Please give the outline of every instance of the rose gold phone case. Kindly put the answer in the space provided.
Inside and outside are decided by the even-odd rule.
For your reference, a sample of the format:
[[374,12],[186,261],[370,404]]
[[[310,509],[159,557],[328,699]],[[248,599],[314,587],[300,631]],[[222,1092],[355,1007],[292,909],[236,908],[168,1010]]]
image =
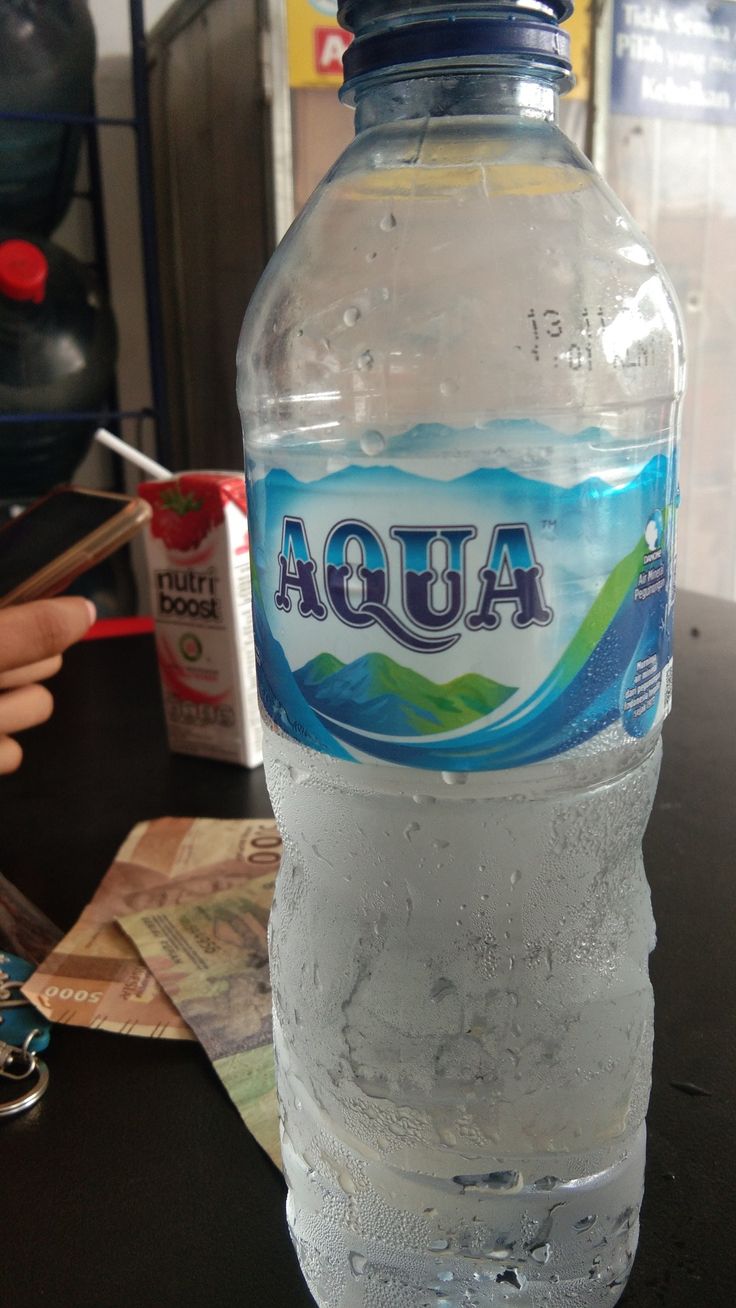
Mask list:
[[[23,602],[57,595],[82,573],[102,560],[131,539],[151,517],[151,507],[142,499],[100,491],[94,491],[71,485],[56,489],[25,511],[29,513],[60,490],[120,502],[120,512],[57,557],[10,592],[0,597],[0,608]],[[5,530],[12,530],[13,522],[0,529],[0,550],[3,546],[3,534]]]

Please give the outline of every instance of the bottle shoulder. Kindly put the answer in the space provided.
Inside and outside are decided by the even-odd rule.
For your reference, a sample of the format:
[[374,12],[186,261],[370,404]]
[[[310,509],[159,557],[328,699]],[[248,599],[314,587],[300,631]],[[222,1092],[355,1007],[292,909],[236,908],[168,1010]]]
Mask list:
[[528,411],[530,386],[541,384],[547,409],[592,408],[670,397],[682,391],[682,334],[679,313],[669,281],[640,230],[589,162],[553,123],[476,119],[400,121],[362,132],[334,165],[273,258],[246,316],[239,354],[241,404],[247,409],[255,397],[282,384],[292,394],[338,395],[337,407],[361,397],[367,420],[382,406],[411,409],[417,392],[439,389],[432,417],[440,419],[461,391],[471,413],[494,405],[509,413]]

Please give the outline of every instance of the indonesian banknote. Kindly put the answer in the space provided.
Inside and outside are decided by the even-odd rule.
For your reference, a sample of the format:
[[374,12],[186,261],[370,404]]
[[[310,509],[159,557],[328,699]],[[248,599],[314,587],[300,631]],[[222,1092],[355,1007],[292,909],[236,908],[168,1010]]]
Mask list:
[[251,880],[275,875],[280,860],[281,842],[273,821],[167,818],[138,824],[127,837],[89,905],[69,933],[62,938],[24,987],[24,994],[52,1021],[136,1035],[184,1039],[194,1039],[190,1026],[140,957],[131,940],[116,923],[116,917],[184,905],[239,888]]
[[266,933],[275,877],[274,872],[202,899],[152,907],[144,911],[118,919],[144,960],[202,1044],[248,1128],[276,1164],[281,1165],[273,1066],[271,1000]]

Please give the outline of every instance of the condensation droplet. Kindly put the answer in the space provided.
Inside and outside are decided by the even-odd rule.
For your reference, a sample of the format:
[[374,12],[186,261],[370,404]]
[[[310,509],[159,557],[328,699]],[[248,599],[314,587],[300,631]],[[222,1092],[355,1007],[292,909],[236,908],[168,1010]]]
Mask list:
[[355,325],[359,320],[361,316],[359,308],[356,306],[350,306],[343,312],[343,320],[346,326],[351,327]]
[[370,262],[374,261],[377,257],[377,251],[370,251],[366,256],[366,262]]
[[304,334],[303,329],[297,329],[295,333],[296,337],[298,338],[302,338]]
[[457,393],[458,389],[458,385],[455,381],[450,379],[451,380],[443,380],[440,384],[440,393],[445,397],[449,397]]
[[512,886],[516,886],[520,880],[522,876],[521,870],[517,868],[512,872],[510,880]]
[[438,1002],[445,998],[450,994],[455,993],[456,989],[455,985],[449,978],[441,977],[434,984],[430,992],[431,1001]]
[[534,1246],[530,1250],[531,1258],[538,1263],[545,1264],[549,1261],[551,1253],[551,1246],[547,1243]]
[[438,1280],[445,1282],[449,1282],[454,1280],[454,1275],[451,1270],[447,1269],[442,1271],[438,1273]]
[[385,439],[381,433],[377,431],[368,431],[363,434],[360,441],[361,448],[364,453],[369,456],[374,456],[381,453],[385,449],[386,445]]
[[589,1214],[574,1223],[573,1229],[578,1233],[582,1233],[586,1232],[592,1228],[596,1221],[596,1214]]
[[374,365],[374,360],[373,355],[370,350],[366,350],[357,358],[357,366],[360,371],[368,371],[372,369]]
[[358,1277],[364,1274],[367,1263],[367,1258],[363,1255],[354,1251],[349,1254],[349,1262],[351,1270],[354,1276]]
[[445,784],[454,786],[457,785],[464,785],[467,781],[469,775],[465,772],[453,772],[443,771],[441,774],[442,779]]
[[553,1189],[560,1183],[558,1177],[551,1175],[547,1175],[536,1180],[533,1184],[533,1188],[538,1191],[550,1191]]
[[397,225],[397,221],[393,213],[391,211],[382,217],[379,224],[382,231],[387,232],[393,230]]
[[418,805],[427,806],[434,804],[436,801],[434,796],[431,795],[415,794],[412,797],[413,802]]
[[421,829],[419,822],[410,822],[405,828],[403,833],[406,840],[410,842],[413,834]]
[[448,1241],[443,1239],[438,1239],[429,1243],[427,1247],[430,1252],[441,1252],[447,1250],[449,1246]]
[[340,1187],[346,1195],[351,1196],[355,1194],[356,1188],[353,1180],[348,1171],[344,1169],[338,1175],[337,1180]]

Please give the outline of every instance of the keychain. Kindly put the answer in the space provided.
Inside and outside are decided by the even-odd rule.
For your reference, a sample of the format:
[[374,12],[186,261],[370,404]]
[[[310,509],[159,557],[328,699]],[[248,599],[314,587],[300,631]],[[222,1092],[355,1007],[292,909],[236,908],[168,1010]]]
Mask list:
[[0,1077],[13,1081],[20,1082],[35,1074],[35,1081],[29,1088],[21,1090],[17,1097],[0,1103],[0,1117],[13,1115],[23,1111],[35,1104],[42,1096],[47,1088],[49,1077],[47,1066],[30,1048],[31,1042],[38,1033],[35,1029],[28,1033],[21,1047],[12,1045],[0,1040]]
[[14,1115],[30,1107],[39,1100],[47,1088],[49,1075],[46,1065],[37,1055],[48,1046],[50,1035],[49,1024],[42,1019],[35,1008],[22,996],[20,987],[33,971],[32,966],[15,955],[0,951],[0,1078],[20,1083],[26,1082],[29,1077],[34,1078],[30,1086],[18,1086],[20,1094],[12,1099],[0,1102],[0,1117]]

